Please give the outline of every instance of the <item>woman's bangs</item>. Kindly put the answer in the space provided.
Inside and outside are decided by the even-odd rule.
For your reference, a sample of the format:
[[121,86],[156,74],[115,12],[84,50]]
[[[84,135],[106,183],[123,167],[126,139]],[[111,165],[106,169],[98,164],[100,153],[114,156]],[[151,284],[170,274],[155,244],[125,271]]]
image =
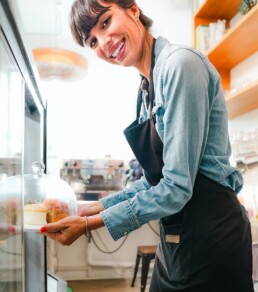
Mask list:
[[83,15],[81,15],[81,29],[85,35],[85,39],[87,39],[89,35],[92,28],[96,25],[98,21],[100,16],[106,12],[109,8],[110,7],[103,6],[96,1],[93,2],[95,3],[92,3],[86,7]]

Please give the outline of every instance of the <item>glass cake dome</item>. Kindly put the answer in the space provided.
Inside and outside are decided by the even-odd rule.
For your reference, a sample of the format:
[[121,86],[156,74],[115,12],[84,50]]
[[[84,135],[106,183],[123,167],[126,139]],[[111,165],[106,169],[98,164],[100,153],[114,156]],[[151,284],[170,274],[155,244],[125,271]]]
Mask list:
[[24,206],[23,205],[24,217],[23,215],[24,225],[41,225],[52,222],[58,221],[68,216],[73,216],[77,214],[77,200],[74,192],[70,185],[63,180],[49,175],[44,174],[45,165],[41,162],[34,162],[32,165],[32,174],[27,174],[20,176],[16,176],[8,177],[2,184],[0,191],[0,196],[2,192],[8,200],[13,202],[20,197],[22,192],[24,195],[23,200]]

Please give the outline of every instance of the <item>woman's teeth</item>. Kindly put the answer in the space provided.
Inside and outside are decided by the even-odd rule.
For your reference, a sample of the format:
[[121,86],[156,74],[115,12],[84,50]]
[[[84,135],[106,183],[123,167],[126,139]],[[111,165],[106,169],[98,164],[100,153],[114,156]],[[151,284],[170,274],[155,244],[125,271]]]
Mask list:
[[121,43],[113,53],[111,56],[112,58],[116,58],[117,56],[124,44],[124,42],[121,42]]

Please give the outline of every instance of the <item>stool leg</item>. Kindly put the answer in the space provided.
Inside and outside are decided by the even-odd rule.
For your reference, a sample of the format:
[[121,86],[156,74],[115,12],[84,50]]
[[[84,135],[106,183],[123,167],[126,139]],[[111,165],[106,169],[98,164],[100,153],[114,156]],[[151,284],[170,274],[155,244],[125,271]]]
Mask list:
[[145,290],[148,274],[150,262],[150,258],[147,256],[143,256],[142,259],[142,266],[141,283],[141,292],[144,292]]
[[134,272],[133,279],[131,285],[131,287],[134,287],[134,285],[138,269],[140,261],[141,256],[137,254],[135,267]]

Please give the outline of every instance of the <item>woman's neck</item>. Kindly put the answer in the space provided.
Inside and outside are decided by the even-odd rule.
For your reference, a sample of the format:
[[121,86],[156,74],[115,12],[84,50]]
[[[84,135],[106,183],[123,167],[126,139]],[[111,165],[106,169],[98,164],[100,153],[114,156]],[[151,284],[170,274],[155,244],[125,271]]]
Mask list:
[[141,59],[139,63],[135,66],[142,75],[148,79],[149,82],[150,78],[151,62],[152,55],[153,39],[154,39],[152,35],[147,31],[146,32],[145,37],[143,42],[142,53]]

